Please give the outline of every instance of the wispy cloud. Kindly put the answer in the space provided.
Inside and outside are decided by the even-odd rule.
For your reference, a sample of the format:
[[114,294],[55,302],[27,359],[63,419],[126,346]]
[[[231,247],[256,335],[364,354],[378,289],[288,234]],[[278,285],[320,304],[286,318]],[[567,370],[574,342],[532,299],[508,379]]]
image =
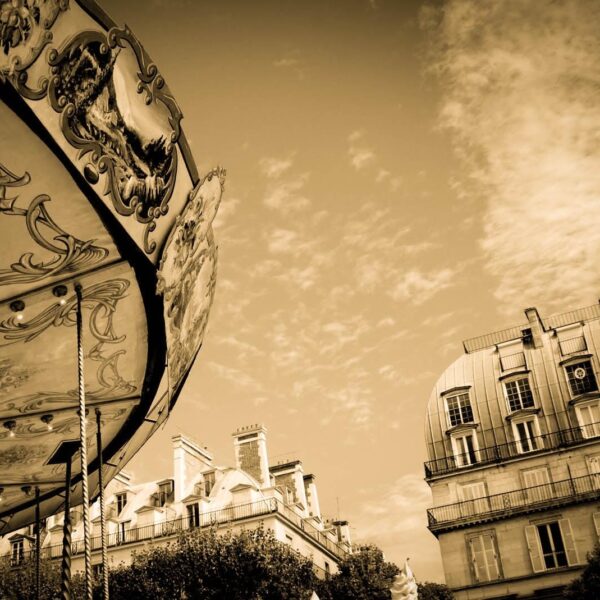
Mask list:
[[457,273],[455,269],[447,268],[435,271],[425,272],[417,269],[413,269],[403,274],[389,293],[396,300],[403,300],[408,301],[416,305],[424,303],[443,290],[451,286]]
[[423,12],[423,24],[433,32],[435,70],[441,77],[445,93],[440,122],[453,133],[455,148],[467,169],[465,189],[474,198],[486,199],[482,245],[487,258],[486,268],[498,281],[496,296],[503,309],[512,310],[518,305],[541,304],[547,307],[574,305],[597,300],[600,276],[600,220],[597,209],[600,184],[600,82],[600,39],[597,34],[600,23],[600,3],[588,2],[507,0],[501,3],[483,3],[476,0],[454,0],[437,10],[429,9]]
[[265,157],[259,160],[259,164],[261,171],[266,177],[271,179],[280,177],[284,173],[289,170],[293,163],[292,157],[286,158]]
[[279,183],[268,188],[264,199],[264,204],[271,209],[274,209],[284,213],[301,210],[309,207],[311,203],[309,199],[301,193],[308,178],[308,174],[303,174],[297,178],[289,181]]
[[412,564],[418,578],[419,571],[436,563],[439,550],[438,541],[433,537],[415,536],[415,532],[424,530],[426,526],[426,510],[431,502],[431,493],[421,473],[410,473],[397,478],[389,485],[377,492],[377,501],[365,502],[359,514],[352,520],[360,537],[355,542],[374,542],[385,547],[396,555],[414,559]]

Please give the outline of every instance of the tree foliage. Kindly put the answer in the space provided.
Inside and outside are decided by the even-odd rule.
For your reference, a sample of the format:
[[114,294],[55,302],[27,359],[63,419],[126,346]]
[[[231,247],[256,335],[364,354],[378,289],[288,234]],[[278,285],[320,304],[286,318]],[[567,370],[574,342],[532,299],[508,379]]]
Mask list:
[[340,562],[338,573],[324,581],[317,583],[317,593],[321,600],[387,600],[391,598],[390,588],[399,569],[396,565],[385,561],[382,551],[374,545],[365,545],[355,548],[353,554],[349,555]]
[[[12,567],[9,560],[0,560],[0,597],[4,600],[36,600],[36,563],[33,558],[26,560],[17,568]],[[60,561],[52,561],[48,559],[43,559],[40,565],[40,598],[56,598],[60,597],[61,584]],[[80,575],[76,575],[72,578],[71,585],[74,599],[84,598],[84,582]]]
[[316,580],[311,560],[301,556],[288,546],[277,541],[272,532],[258,528],[236,534],[228,533],[221,535],[213,530],[196,530],[182,535],[177,542],[165,548],[153,548],[136,555],[131,566],[123,566],[110,572],[110,592],[112,600],[154,600],[161,598],[195,600],[304,600],[310,598]]
[[571,582],[565,590],[564,595],[567,600],[598,600],[600,597],[600,545],[596,545],[595,549],[587,557],[588,561],[587,565],[579,577]]
[[448,587],[445,585],[433,582],[423,582],[418,584],[418,596],[419,600],[453,600],[454,596]]

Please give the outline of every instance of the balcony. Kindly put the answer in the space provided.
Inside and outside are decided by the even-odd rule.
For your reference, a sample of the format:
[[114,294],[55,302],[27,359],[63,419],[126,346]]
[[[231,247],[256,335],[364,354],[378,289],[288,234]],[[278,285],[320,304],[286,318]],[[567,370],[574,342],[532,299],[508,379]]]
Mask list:
[[[276,514],[295,527],[301,530],[330,553],[339,558],[345,557],[349,552],[348,547],[335,541],[276,498],[269,498],[246,504],[235,505],[218,510],[199,514],[198,519],[188,516],[140,527],[132,528],[106,535],[108,548],[178,535],[182,532],[193,529],[214,527],[263,516]],[[62,557],[62,544],[42,548],[42,558],[56,559]],[[84,543],[82,539],[77,539],[72,542],[72,555],[84,553]],[[101,536],[96,536],[91,538],[92,551],[101,549]],[[24,558],[34,554],[26,551]]]
[[586,476],[511,491],[433,508],[427,511],[429,529],[435,534],[476,524],[488,522],[556,507],[588,501],[593,501],[600,498],[600,475],[588,475]]
[[491,464],[550,450],[574,446],[581,444],[600,437],[600,423],[593,423],[584,426],[560,430],[531,438],[526,443],[514,441],[499,445],[480,448],[472,455],[462,454],[429,461],[424,464],[426,478],[437,476],[484,465]]

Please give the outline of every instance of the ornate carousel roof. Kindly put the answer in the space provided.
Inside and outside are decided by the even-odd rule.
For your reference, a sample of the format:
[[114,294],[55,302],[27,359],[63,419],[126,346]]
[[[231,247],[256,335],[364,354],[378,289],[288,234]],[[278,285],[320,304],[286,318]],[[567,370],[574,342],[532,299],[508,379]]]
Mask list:
[[[34,521],[33,489],[39,488],[42,517],[62,508],[66,466],[56,461],[56,455],[79,436],[75,284],[82,286],[83,343],[87,406],[91,418],[100,409],[105,462],[104,482],[118,472],[169,414],[200,347],[215,287],[216,253],[211,226],[222,192],[224,173],[220,168],[199,177],[181,127],[182,115],[162,75],[129,29],[117,27],[94,2],[79,0],[0,0],[0,535]],[[98,461],[94,428],[90,423],[88,449],[90,490],[97,494]],[[73,462],[75,504],[81,496],[80,463],[76,453]]]

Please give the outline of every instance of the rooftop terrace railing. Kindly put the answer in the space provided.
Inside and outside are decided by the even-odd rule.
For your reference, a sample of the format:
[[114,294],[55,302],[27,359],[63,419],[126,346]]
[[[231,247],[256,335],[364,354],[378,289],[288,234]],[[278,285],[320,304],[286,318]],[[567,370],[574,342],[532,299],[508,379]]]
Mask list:
[[[466,353],[470,353],[523,337],[523,331],[532,326],[526,322],[525,324],[467,339],[462,342]],[[588,321],[600,319],[600,302],[593,305],[577,309],[572,311],[550,316],[541,320],[545,331],[572,324],[582,321]]]
[[424,465],[426,478],[442,475],[461,470],[494,463],[558,448],[574,446],[600,437],[600,423],[592,423],[587,425],[566,429],[558,430],[554,432],[533,437],[520,441],[513,441],[502,444],[480,448],[470,453],[465,453],[425,462]]
[[600,498],[600,475],[588,475],[584,476],[536,486],[522,488],[516,490],[432,508],[427,511],[429,528],[432,532],[437,533],[458,528],[479,522],[483,522],[505,518],[518,514],[533,512],[551,507],[593,500]]
[[[177,535],[185,531],[202,528],[216,527],[257,517],[278,514],[288,521],[330,552],[339,558],[345,557],[349,551],[348,547],[333,540],[324,532],[320,530],[277,498],[268,498],[262,500],[240,505],[235,505],[218,510],[182,517],[175,519],[143,526],[124,529],[107,535],[107,544],[109,548],[150,540],[158,539]],[[62,554],[62,544],[42,547],[42,557],[47,558],[60,558]],[[72,545],[72,554],[76,555],[84,552],[84,540],[73,540]],[[101,549],[101,536],[94,536],[91,540],[92,550]],[[23,560],[30,555],[26,552],[16,557],[9,553],[4,557],[18,562]]]

